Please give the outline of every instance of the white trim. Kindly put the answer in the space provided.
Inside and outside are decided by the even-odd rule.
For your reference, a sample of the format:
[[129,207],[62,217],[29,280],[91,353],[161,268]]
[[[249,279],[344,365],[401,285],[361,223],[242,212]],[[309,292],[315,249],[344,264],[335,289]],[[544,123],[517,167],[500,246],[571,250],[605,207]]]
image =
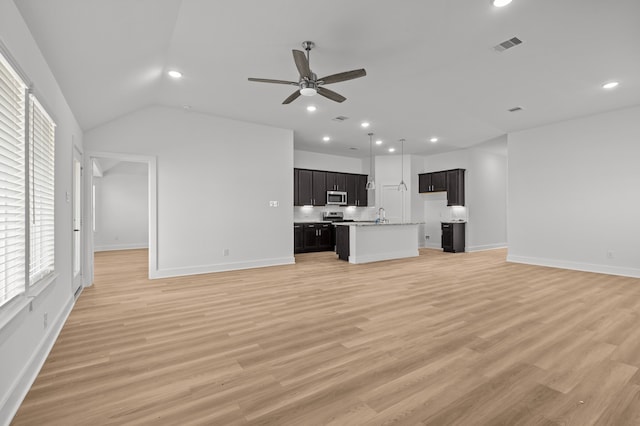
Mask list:
[[512,255],[507,255],[507,261],[509,262],[558,268],[597,273],[630,277],[635,278],[640,278],[640,269],[624,267],[618,267],[609,265],[593,264],[544,258],[540,258]]
[[[106,158],[117,159],[123,161],[144,163],[148,164],[148,209],[149,239],[148,243],[149,255],[149,267],[148,278],[157,278],[163,276],[158,269],[157,220],[158,213],[157,198],[157,157],[129,154],[125,153],[99,152],[94,151],[85,153],[85,163],[88,167],[85,170],[92,170],[92,164],[93,158]],[[94,245],[93,232],[88,232],[89,239],[86,249],[88,262],[87,275],[90,276],[90,283],[93,282],[94,265],[93,254],[95,249]],[[89,207],[85,216],[85,223],[92,223],[91,217],[94,213],[92,207]],[[93,187],[93,173],[86,173],[89,183],[87,191],[91,191]],[[91,200],[92,196],[90,193],[87,198]]]
[[9,425],[44,364],[74,305],[75,300],[71,296],[67,303],[51,325],[48,332],[40,342],[36,350],[34,351],[15,381],[6,390],[6,395],[0,403],[0,413],[2,413],[2,417],[0,417],[0,424],[5,425]]
[[255,261],[251,261],[233,262],[221,264],[204,265],[191,267],[169,268],[158,270],[150,277],[151,279],[175,277],[180,276],[193,275],[248,269],[294,264],[296,259],[292,256],[290,257],[274,258]]
[[142,249],[146,249],[150,247],[146,241],[142,243],[119,244],[99,245],[94,246],[94,252],[109,251],[125,250]]
[[441,243],[425,243],[426,244],[422,247],[424,248],[435,249],[442,249],[442,247]]
[[495,244],[491,244],[475,246],[469,246],[465,247],[465,251],[468,252],[475,252],[492,250],[508,248],[507,243],[497,243]]

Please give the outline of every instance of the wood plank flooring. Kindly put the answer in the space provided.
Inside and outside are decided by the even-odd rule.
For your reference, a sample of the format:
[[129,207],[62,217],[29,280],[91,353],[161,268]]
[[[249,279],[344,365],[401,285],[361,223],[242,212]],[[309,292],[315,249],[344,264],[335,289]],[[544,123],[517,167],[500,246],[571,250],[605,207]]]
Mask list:
[[416,258],[357,265],[336,260],[333,252],[296,255],[296,265],[147,281],[146,250],[97,253],[95,285],[83,291],[48,359],[12,424],[22,425],[460,425],[640,425],[640,280],[636,279],[507,263],[505,250],[452,254],[426,249]]

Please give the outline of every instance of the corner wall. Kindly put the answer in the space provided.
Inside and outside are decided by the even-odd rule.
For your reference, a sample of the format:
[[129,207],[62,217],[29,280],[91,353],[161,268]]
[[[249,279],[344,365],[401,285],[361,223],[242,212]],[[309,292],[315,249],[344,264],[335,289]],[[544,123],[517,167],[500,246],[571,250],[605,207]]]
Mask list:
[[[55,268],[57,276],[54,281],[38,294],[32,292],[26,297],[19,297],[0,309],[0,425],[9,424],[45,360],[74,304],[72,280],[72,215],[71,204],[65,194],[72,194],[72,162],[73,144],[82,152],[83,144],[83,134],[52,73],[13,1],[9,0],[0,0],[0,39],[18,65],[33,84],[34,92],[56,123],[55,147]],[[44,320],[45,314],[48,319],[46,327]]]
[[[466,251],[478,251],[506,247],[507,243],[506,204],[507,192],[507,157],[482,148],[483,143],[475,147],[424,157],[424,168],[417,173],[431,172],[459,168],[465,169],[465,202],[468,218],[465,241]],[[426,247],[441,248],[441,220],[449,216],[446,192],[417,195],[424,205],[424,233],[421,237],[425,242]],[[489,142],[506,144],[506,135]],[[424,239],[427,234],[429,239]]]
[[508,217],[509,261],[629,276],[640,277],[640,223],[637,218],[640,207],[640,169],[637,162],[640,157],[640,106],[572,120],[510,134],[508,139],[509,159]]
[[[177,276],[293,263],[293,131],[242,122],[199,113],[164,107],[149,107],[125,116],[87,132],[85,138],[86,149],[92,151],[153,156],[157,158],[157,259],[158,271],[152,271],[152,277]],[[269,201],[279,201],[279,207],[269,207]]]

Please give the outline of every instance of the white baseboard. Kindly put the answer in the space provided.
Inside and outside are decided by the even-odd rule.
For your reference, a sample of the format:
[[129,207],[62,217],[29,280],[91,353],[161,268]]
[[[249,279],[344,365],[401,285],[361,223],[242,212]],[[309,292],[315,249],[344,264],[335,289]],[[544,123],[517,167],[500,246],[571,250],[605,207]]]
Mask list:
[[437,249],[442,249],[441,243],[424,243],[426,244],[422,247],[424,248]]
[[149,248],[148,243],[146,242],[144,243],[138,243],[122,244],[100,245],[95,245],[94,250],[95,252],[106,251],[128,250],[135,249],[145,249]]
[[63,309],[51,324],[49,331],[41,341],[36,350],[33,352],[16,380],[7,390],[6,398],[0,404],[0,425],[8,426],[18,410],[21,404],[38,375],[62,329],[74,305],[75,301],[71,296]]
[[583,263],[579,262],[568,261],[553,259],[529,257],[524,256],[508,255],[506,260],[509,262],[558,268],[588,272],[598,273],[636,278],[640,278],[640,269],[624,267],[619,267],[608,265]]
[[295,264],[295,257],[289,257],[255,260],[251,261],[233,262],[221,264],[206,265],[190,267],[176,268],[165,268],[150,272],[150,278],[153,279],[203,274],[219,272],[275,266],[293,264]]
[[500,243],[496,244],[491,244],[475,246],[469,246],[465,247],[465,251],[470,252],[474,252],[490,250],[501,249],[508,248],[507,243]]

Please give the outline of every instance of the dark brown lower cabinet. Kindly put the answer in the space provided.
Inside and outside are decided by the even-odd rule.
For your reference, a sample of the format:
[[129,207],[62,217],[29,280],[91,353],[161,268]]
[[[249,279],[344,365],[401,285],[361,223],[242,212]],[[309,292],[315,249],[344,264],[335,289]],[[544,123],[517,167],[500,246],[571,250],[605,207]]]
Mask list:
[[298,224],[294,224],[294,253],[297,253],[302,252],[303,248],[303,238],[302,225]]
[[348,261],[350,252],[349,247],[349,240],[350,226],[335,226],[336,244],[336,253],[339,259],[343,260]]
[[[328,223],[294,223],[294,253],[298,253],[320,251],[333,251],[334,247],[334,241],[332,225]],[[301,239],[298,241],[295,239],[297,238]],[[301,228],[296,228],[298,226]]]
[[442,247],[444,252],[449,252],[453,253],[465,251],[465,223],[441,223],[442,235]]

